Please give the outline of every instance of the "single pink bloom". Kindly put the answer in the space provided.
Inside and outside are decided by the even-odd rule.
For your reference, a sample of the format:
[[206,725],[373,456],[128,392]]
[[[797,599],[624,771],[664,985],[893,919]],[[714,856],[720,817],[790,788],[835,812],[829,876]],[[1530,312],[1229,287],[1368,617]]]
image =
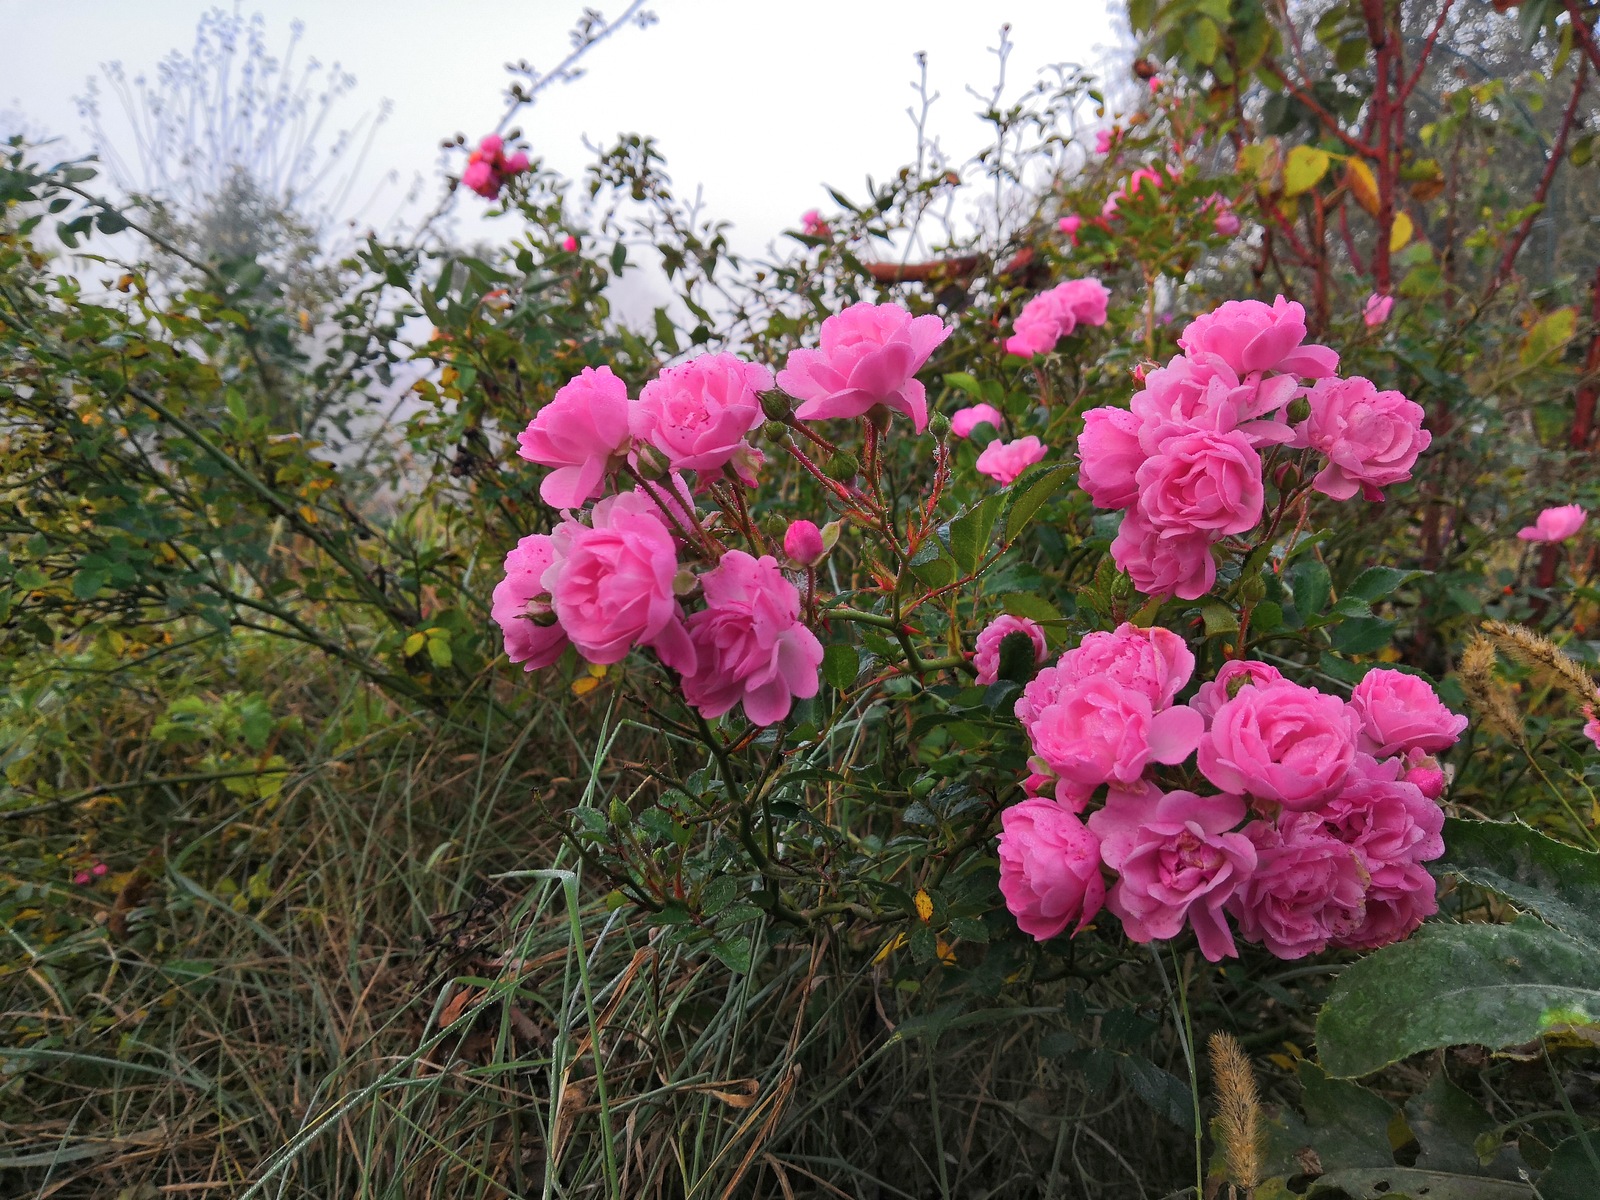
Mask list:
[[1061,232],[1069,237],[1073,245],[1078,245],[1078,232],[1084,222],[1078,214],[1070,214],[1059,218],[1058,227]]
[[1367,298],[1362,318],[1367,327],[1376,327],[1386,322],[1392,311],[1395,301],[1393,296],[1374,293]]
[[1583,727],[1583,734],[1600,750],[1600,716],[1593,705],[1586,705],[1581,709],[1586,721]]
[[591,527],[567,518],[550,537],[555,559],[542,577],[561,627],[585,659],[598,665],[620,662],[635,645],[653,647],[664,663],[685,675],[693,674],[697,661],[674,589],[678,569],[677,550],[668,523],[658,506],[644,492],[634,491],[606,497],[594,505]]
[[1162,86],[1162,82],[1159,78],[1152,76],[1148,82],[1149,91],[1154,95],[1158,93]]
[[1101,218],[1106,221],[1115,217],[1122,200],[1126,199],[1126,192],[1122,186],[1118,186],[1107,198],[1102,207]]
[[1247,795],[1294,810],[1312,810],[1339,791],[1355,763],[1360,724],[1356,715],[1342,699],[1284,680],[1244,688],[1217,709],[1198,749],[1198,768],[1210,782],[1224,792]]
[[1134,784],[1151,762],[1173,764],[1183,762],[1193,751],[1202,732],[1203,720],[1185,705],[1156,710],[1145,691],[1128,687],[1106,676],[1094,676],[1063,687],[1054,702],[1038,713],[1029,732],[1035,754],[1063,781],[1057,798],[1085,799],[1101,783]]
[[1241,937],[1263,945],[1278,958],[1292,960],[1323,951],[1331,943],[1360,929],[1365,916],[1366,874],[1357,852],[1323,830],[1320,818],[1314,813],[1286,813],[1276,825],[1256,820],[1243,830],[1257,849],[1257,865],[1253,874],[1233,895],[1227,907],[1236,920]]
[[967,438],[979,424],[989,424],[996,432],[1004,429],[1004,415],[994,406],[983,403],[960,409],[950,416],[951,430],[954,435],[961,438]]
[[1376,668],[1368,672],[1353,690],[1350,705],[1361,720],[1360,749],[1378,758],[1387,758],[1415,750],[1432,753],[1447,750],[1456,743],[1468,723],[1468,718],[1454,713],[1445,706],[1428,683],[1417,676],[1386,668]]
[[990,622],[977,636],[973,661],[977,671],[976,682],[985,686],[997,682],[1002,643],[1008,634],[1023,634],[1033,643],[1035,663],[1042,662],[1047,654],[1047,645],[1043,628],[1030,619],[1005,614]]
[[578,239],[574,235],[569,235],[563,240],[562,247],[564,251],[569,253],[577,251],[579,247]]
[[1522,540],[1550,543],[1561,542],[1576,535],[1585,523],[1587,513],[1578,504],[1545,508],[1538,516],[1535,524],[1519,530],[1517,537]]
[[1049,449],[1035,436],[1030,435],[1007,443],[997,439],[989,443],[978,456],[975,465],[977,471],[997,481],[1003,486],[1008,486],[1029,467],[1041,461]]
[[82,871],[74,875],[73,879],[73,883],[78,886],[86,886],[91,882],[92,877],[88,871]]
[[1143,388],[1131,399],[1130,410],[1138,420],[1138,438],[1146,456],[1160,454],[1167,440],[1201,430],[1242,434],[1252,446],[1260,447],[1291,442],[1295,434],[1286,421],[1286,408],[1302,390],[1294,376],[1251,373],[1242,378],[1216,355],[1204,355],[1199,361],[1177,354],[1165,365],[1147,371]]
[[688,617],[688,629],[697,654],[697,669],[683,678],[684,698],[706,718],[720,717],[742,702],[746,718],[757,726],[769,726],[788,717],[794,699],[816,696],[823,649],[817,638],[799,619],[800,596],[770,555],[757,559],[742,551],[727,550],[716,567],[700,576],[706,607]]
[[831,227],[822,219],[818,210],[812,209],[802,214],[802,231],[809,236],[822,238],[832,235]]
[[1112,793],[1104,807],[1087,818],[1089,830],[1100,838],[1102,861],[1120,876],[1109,893],[1107,908],[1120,919],[1130,939],[1143,943],[1176,937],[1186,922],[1194,929],[1202,953],[1212,963],[1238,954],[1224,911],[1224,906],[1257,866],[1255,845],[1244,834],[1230,832],[1245,818],[1246,806],[1240,797],[1224,795],[1202,797],[1188,791],[1161,792],[1153,786],[1143,793]]
[[491,161],[501,155],[504,147],[503,139],[498,135],[491,133],[480,140],[478,147],[479,153],[486,159]]
[[1338,353],[1321,345],[1302,345],[1307,334],[1303,306],[1279,296],[1271,306],[1257,300],[1229,301],[1190,322],[1178,339],[1179,346],[1192,357],[1215,353],[1241,378],[1252,372],[1282,372],[1316,380],[1334,374],[1338,364]]
[[1089,410],[1084,417],[1084,427],[1076,442],[1080,461],[1078,485],[1097,507],[1108,509],[1126,508],[1135,502],[1138,495],[1136,472],[1147,456],[1139,441],[1140,420],[1129,411],[1108,406]]
[[479,195],[492,199],[499,195],[501,180],[490,163],[481,160],[469,163],[462,173],[461,180],[463,185]]
[[1100,910],[1106,897],[1097,839],[1069,809],[1049,799],[1033,798],[1003,810],[998,845],[1000,868],[999,885],[1007,907],[1023,931],[1041,942],[1055,937],[1076,920],[1076,931],[1081,931]]
[[1112,632],[1097,631],[1086,634],[1078,646],[1062,654],[1056,668],[1064,686],[1097,677],[1105,677],[1124,687],[1139,691],[1146,695],[1156,712],[1169,707],[1192,676],[1195,664],[1194,656],[1183,638],[1170,630],[1158,626],[1142,628],[1125,621]]
[[790,523],[785,533],[783,544],[785,555],[794,564],[801,567],[812,567],[819,563],[827,553],[821,531],[815,523],[804,519],[799,519]]
[[109,869],[107,864],[103,862],[97,862],[92,869],[92,875],[98,878],[107,875]]
[[1097,132],[1095,148],[1095,153],[1101,155],[1109,154],[1113,145],[1113,135],[1110,130],[1102,129]]
[[778,386],[801,402],[794,414],[803,420],[848,419],[862,416],[879,405],[907,416],[919,434],[927,425],[925,388],[914,376],[952,331],[935,315],[913,316],[896,304],[875,305],[862,301],[823,321],[819,348],[793,350],[777,379]]
[[1182,532],[1158,529],[1137,509],[1125,514],[1110,552],[1118,567],[1129,575],[1137,589],[1146,596],[1176,596],[1187,600],[1197,599],[1208,592],[1215,581],[1216,563],[1211,553],[1213,539],[1205,532]]
[[568,637],[554,619],[543,577],[554,561],[555,553],[550,536],[536,534],[523,537],[504,559],[504,579],[493,589],[491,617],[501,628],[505,652],[512,663],[525,663],[525,672],[551,665],[559,659],[568,644]]
[[1425,410],[1396,391],[1380,391],[1366,378],[1322,379],[1309,391],[1310,415],[1296,430],[1295,445],[1311,447],[1329,459],[1312,483],[1316,491],[1335,499],[1350,499],[1359,489],[1368,500],[1383,500],[1383,488],[1409,479],[1419,454],[1431,445],[1431,434],[1422,427]]
[[1212,681],[1200,685],[1190,705],[1204,717],[1209,725],[1217,710],[1243,688],[1251,686],[1260,686],[1282,681],[1284,677],[1277,669],[1268,664],[1252,660],[1229,660],[1223,664]]
[[1014,325],[1014,334],[1004,342],[1007,352],[1025,357],[1048,353],[1061,338],[1071,334],[1078,325],[1105,325],[1110,292],[1096,278],[1067,281],[1033,297],[1025,304]]
[[1147,183],[1151,185],[1152,190],[1161,190],[1164,181],[1159,171],[1148,168],[1137,168],[1130,175],[1127,187],[1127,196],[1137,196],[1143,185]]
[[1239,233],[1242,227],[1242,223],[1238,215],[1230,209],[1224,209],[1215,216],[1213,220],[1214,229],[1217,234],[1224,237],[1234,237]]
[[1436,758],[1421,751],[1413,750],[1406,754],[1403,761],[1405,769],[1402,779],[1416,787],[1430,800],[1438,801],[1448,786],[1448,777]]
[[585,369],[561,388],[518,437],[521,458],[554,469],[541,483],[540,494],[545,503],[555,508],[575,508],[603,493],[606,476],[620,465],[629,445],[629,403],[625,384],[607,366]]
[[526,152],[518,151],[505,158],[504,173],[508,176],[513,176],[525,172],[531,163]]
[[1154,530],[1177,535],[1205,534],[1213,539],[1254,529],[1263,514],[1264,492],[1260,455],[1241,432],[1218,433],[1202,430],[1165,440],[1159,453],[1143,462],[1136,473],[1139,512]]
[[638,402],[629,409],[629,425],[632,436],[662,452],[672,470],[696,470],[703,479],[730,464],[740,450],[752,450],[745,437],[764,420],[759,393],[773,388],[773,373],[765,365],[743,361],[731,353],[704,354],[665,369],[642,389]]
[[1355,929],[1334,938],[1332,945],[1343,949],[1372,950],[1402,940],[1418,929],[1427,917],[1438,911],[1437,881],[1424,866],[1410,864],[1393,871],[1394,882],[1381,886],[1375,884],[1369,888],[1364,898],[1363,919]]

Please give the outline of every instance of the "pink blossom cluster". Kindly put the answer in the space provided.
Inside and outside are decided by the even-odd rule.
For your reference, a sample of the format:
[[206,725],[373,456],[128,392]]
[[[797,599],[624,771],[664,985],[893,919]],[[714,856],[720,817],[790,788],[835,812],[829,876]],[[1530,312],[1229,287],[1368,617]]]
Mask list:
[[[1178,634],[1124,624],[1111,633],[1092,633],[1029,683],[1015,709],[1033,748],[1025,800],[1003,812],[999,847],[1001,891],[1020,928],[1041,941],[1087,925],[1104,905],[1136,942],[1173,938],[1187,925],[1211,962],[1237,955],[1235,935],[1289,960],[1334,947],[1366,949],[1404,938],[1436,909],[1435,884],[1424,863],[1443,854],[1441,796],[1446,778],[1433,755],[1454,745],[1467,721],[1444,706],[1425,680],[1389,668],[1370,671],[1348,701],[1287,680],[1269,663],[1231,661],[1185,705],[1175,700],[1193,675],[1194,658]],[[1198,775],[1216,794],[1161,786],[1155,768],[1184,764],[1193,754]]]
[[478,147],[472,151],[461,177],[462,184],[478,194],[490,199],[496,198],[506,180],[526,171],[530,165],[526,152],[518,151],[505,155],[503,138],[491,133],[480,140]]
[[1080,325],[1102,326],[1106,323],[1110,292],[1097,278],[1066,281],[1027,300],[1016,320],[1013,333],[1005,342],[1006,352],[1028,358],[1050,352],[1062,338],[1068,336]]
[[[1148,370],[1128,409],[1104,407],[1088,411],[1078,443],[1081,487],[1098,507],[1127,510],[1111,554],[1143,594],[1195,599],[1209,591],[1216,577],[1212,546],[1256,528],[1264,515],[1265,483],[1262,455],[1281,447],[1320,454],[1323,462],[1311,485],[1331,498],[1348,499],[1359,490],[1368,500],[1382,500],[1383,488],[1406,479],[1432,436],[1422,428],[1423,409],[1397,392],[1379,390],[1365,378],[1337,378],[1338,355],[1327,347],[1306,343],[1304,307],[1280,296],[1272,306],[1256,300],[1231,301],[1191,322],[1178,339],[1181,352],[1164,367]],[[1291,423],[1290,405],[1304,398],[1308,414]]]

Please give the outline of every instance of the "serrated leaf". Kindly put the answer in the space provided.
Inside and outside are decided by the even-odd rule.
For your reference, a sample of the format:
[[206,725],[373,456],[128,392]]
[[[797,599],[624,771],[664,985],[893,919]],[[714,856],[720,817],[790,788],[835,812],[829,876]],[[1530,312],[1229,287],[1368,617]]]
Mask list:
[[1329,1171],[1317,1179],[1306,1193],[1307,1200],[1323,1197],[1340,1200],[1403,1200],[1408,1197],[1426,1200],[1533,1200],[1535,1192],[1524,1183],[1482,1177],[1467,1176],[1410,1168],[1388,1167]]
[[1321,614],[1327,606],[1331,591],[1331,579],[1326,567],[1318,558],[1303,558],[1288,569],[1288,581],[1296,609],[1304,622]]
[[752,953],[751,942],[748,935],[736,935],[724,940],[720,939],[712,943],[712,951],[719,960],[732,971],[738,974],[748,973],[752,963]]
[[943,375],[943,381],[946,385],[961,391],[976,399],[981,398],[981,386],[978,380],[969,373],[961,372],[954,372]]
[[1041,597],[1031,593],[1018,593],[1012,592],[1004,595],[1001,603],[1002,611],[1009,615],[1027,618],[1039,622],[1049,622],[1060,621],[1064,619],[1058,609]]
[[1331,157],[1327,152],[1312,146],[1298,145],[1290,150],[1285,160],[1283,174],[1285,195],[1291,197],[1304,193],[1320,182],[1329,168]]
[[1600,1195],[1600,1171],[1594,1160],[1600,1156],[1600,1133],[1590,1132],[1584,1135],[1568,1138],[1557,1145],[1545,1169],[1537,1179],[1541,1200],[1591,1200]]
[[654,326],[658,343],[667,350],[669,354],[675,355],[679,353],[679,345],[677,339],[675,326],[665,308],[658,307],[654,311]]
[[1396,622],[1374,618],[1356,618],[1346,620],[1335,629],[1332,638],[1333,647],[1341,653],[1347,655],[1371,654],[1389,644]]
[[995,524],[1005,501],[1002,493],[990,496],[954,520],[950,526],[950,553],[962,575],[970,575],[975,572],[987,552]]
[[1004,528],[1004,541],[1008,545],[1014,542],[1043,507],[1076,474],[1076,468],[1069,465],[1061,465],[1048,469],[1019,492],[1008,488],[1008,492],[1016,497],[1006,514]]
[[1323,1064],[1332,1076],[1363,1076],[1417,1052],[1473,1043],[1494,1049],[1523,1043],[1557,1029],[1592,1029],[1600,1024],[1600,956],[1594,948],[1536,920],[1525,919],[1513,925],[1427,924],[1408,940],[1378,950],[1343,970],[1317,1020],[1317,1043]]
[[1519,354],[1520,363],[1525,366],[1540,362],[1566,345],[1575,334],[1577,317],[1576,309],[1569,306],[1552,311],[1533,325],[1525,336]]
[[1444,829],[1445,854],[1431,865],[1436,872],[1453,874],[1471,884],[1495,892],[1560,929],[1600,949],[1600,854],[1570,846],[1549,838],[1518,821],[1490,822],[1447,818]]
[[1188,1084],[1171,1073],[1142,1057],[1134,1055],[1125,1055],[1118,1058],[1118,1069],[1135,1094],[1159,1116],[1186,1134],[1194,1131],[1195,1114],[1192,1095]]
[[1205,637],[1211,637],[1229,633],[1236,633],[1239,629],[1238,615],[1229,607],[1219,602],[1205,604],[1201,611],[1204,622]]
[[845,690],[849,688],[859,673],[859,654],[854,646],[847,644],[835,644],[825,647],[822,666],[822,675],[825,681],[838,690]]
[[1308,1061],[1301,1061],[1296,1067],[1302,1087],[1302,1104],[1311,1135],[1312,1144],[1325,1167],[1390,1167],[1394,1160],[1386,1129],[1395,1112],[1394,1108],[1378,1095],[1343,1079],[1329,1077],[1322,1068]]
[[1370,604],[1388,596],[1406,584],[1427,574],[1418,570],[1406,570],[1382,566],[1365,569],[1346,590],[1346,595],[1358,597]]

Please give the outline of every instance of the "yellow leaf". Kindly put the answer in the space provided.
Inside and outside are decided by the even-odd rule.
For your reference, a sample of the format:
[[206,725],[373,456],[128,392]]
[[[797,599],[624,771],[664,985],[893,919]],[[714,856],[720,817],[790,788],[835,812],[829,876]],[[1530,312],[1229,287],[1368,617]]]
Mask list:
[[937,955],[941,962],[947,965],[956,965],[957,959],[954,948],[941,938],[937,940]]
[[1414,229],[1413,223],[1409,215],[1402,213],[1396,213],[1392,227],[1389,242],[1389,248],[1391,252],[1398,251],[1410,242]]
[[1284,188],[1286,196],[1296,196],[1314,187],[1326,175],[1332,157],[1325,151],[1310,146],[1300,145],[1292,148],[1287,155],[1284,167]]
[[1542,360],[1560,350],[1575,335],[1577,320],[1577,310],[1570,306],[1554,310],[1542,318],[1529,329],[1519,354],[1522,365],[1531,365]]
[[606,676],[608,669],[607,665],[602,664],[588,663],[586,667],[588,674],[596,680],[602,679]]
[[925,922],[931,919],[933,912],[933,903],[926,890],[919,888],[914,897],[914,905],[919,918]]
[[1380,205],[1380,200],[1375,178],[1371,170],[1363,160],[1353,157],[1347,161],[1345,177],[1345,186],[1360,207],[1370,215],[1377,217]]
[[907,940],[907,934],[903,931],[898,933],[877,952],[872,961],[874,965],[880,964],[886,960],[891,953],[905,944]]
[[592,676],[585,676],[574,681],[571,686],[573,694],[581,697],[596,689],[599,685],[599,680]]
[[403,645],[403,654],[408,657],[417,654],[423,647],[427,637],[421,632],[408,635]]

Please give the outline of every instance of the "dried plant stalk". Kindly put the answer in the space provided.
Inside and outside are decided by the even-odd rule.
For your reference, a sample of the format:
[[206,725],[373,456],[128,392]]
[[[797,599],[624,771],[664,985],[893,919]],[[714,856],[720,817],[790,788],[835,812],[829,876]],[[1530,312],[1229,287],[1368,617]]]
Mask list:
[[1462,685],[1472,706],[1487,724],[1520,747],[1526,747],[1523,721],[1505,684],[1495,676],[1496,651],[1494,642],[1480,633],[1475,636],[1463,655],[1459,670]]
[[1239,1042],[1226,1032],[1214,1032],[1207,1043],[1214,1076],[1214,1089],[1217,1108],[1216,1130],[1230,1181],[1237,1187],[1248,1190],[1256,1187],[1261,1181],[1265,1144],[1265,1131],[1257,1088],[1250,1062]]
[[1509,657],[1537,671],[1552,683],[1575,696],[1581,703],[1588,704],[1599,698],[1600,686],[1584,666],[1569,656],[1552,642],[1524,626],[1493,621],[1483,624],[1483,630],[1499,649]]

